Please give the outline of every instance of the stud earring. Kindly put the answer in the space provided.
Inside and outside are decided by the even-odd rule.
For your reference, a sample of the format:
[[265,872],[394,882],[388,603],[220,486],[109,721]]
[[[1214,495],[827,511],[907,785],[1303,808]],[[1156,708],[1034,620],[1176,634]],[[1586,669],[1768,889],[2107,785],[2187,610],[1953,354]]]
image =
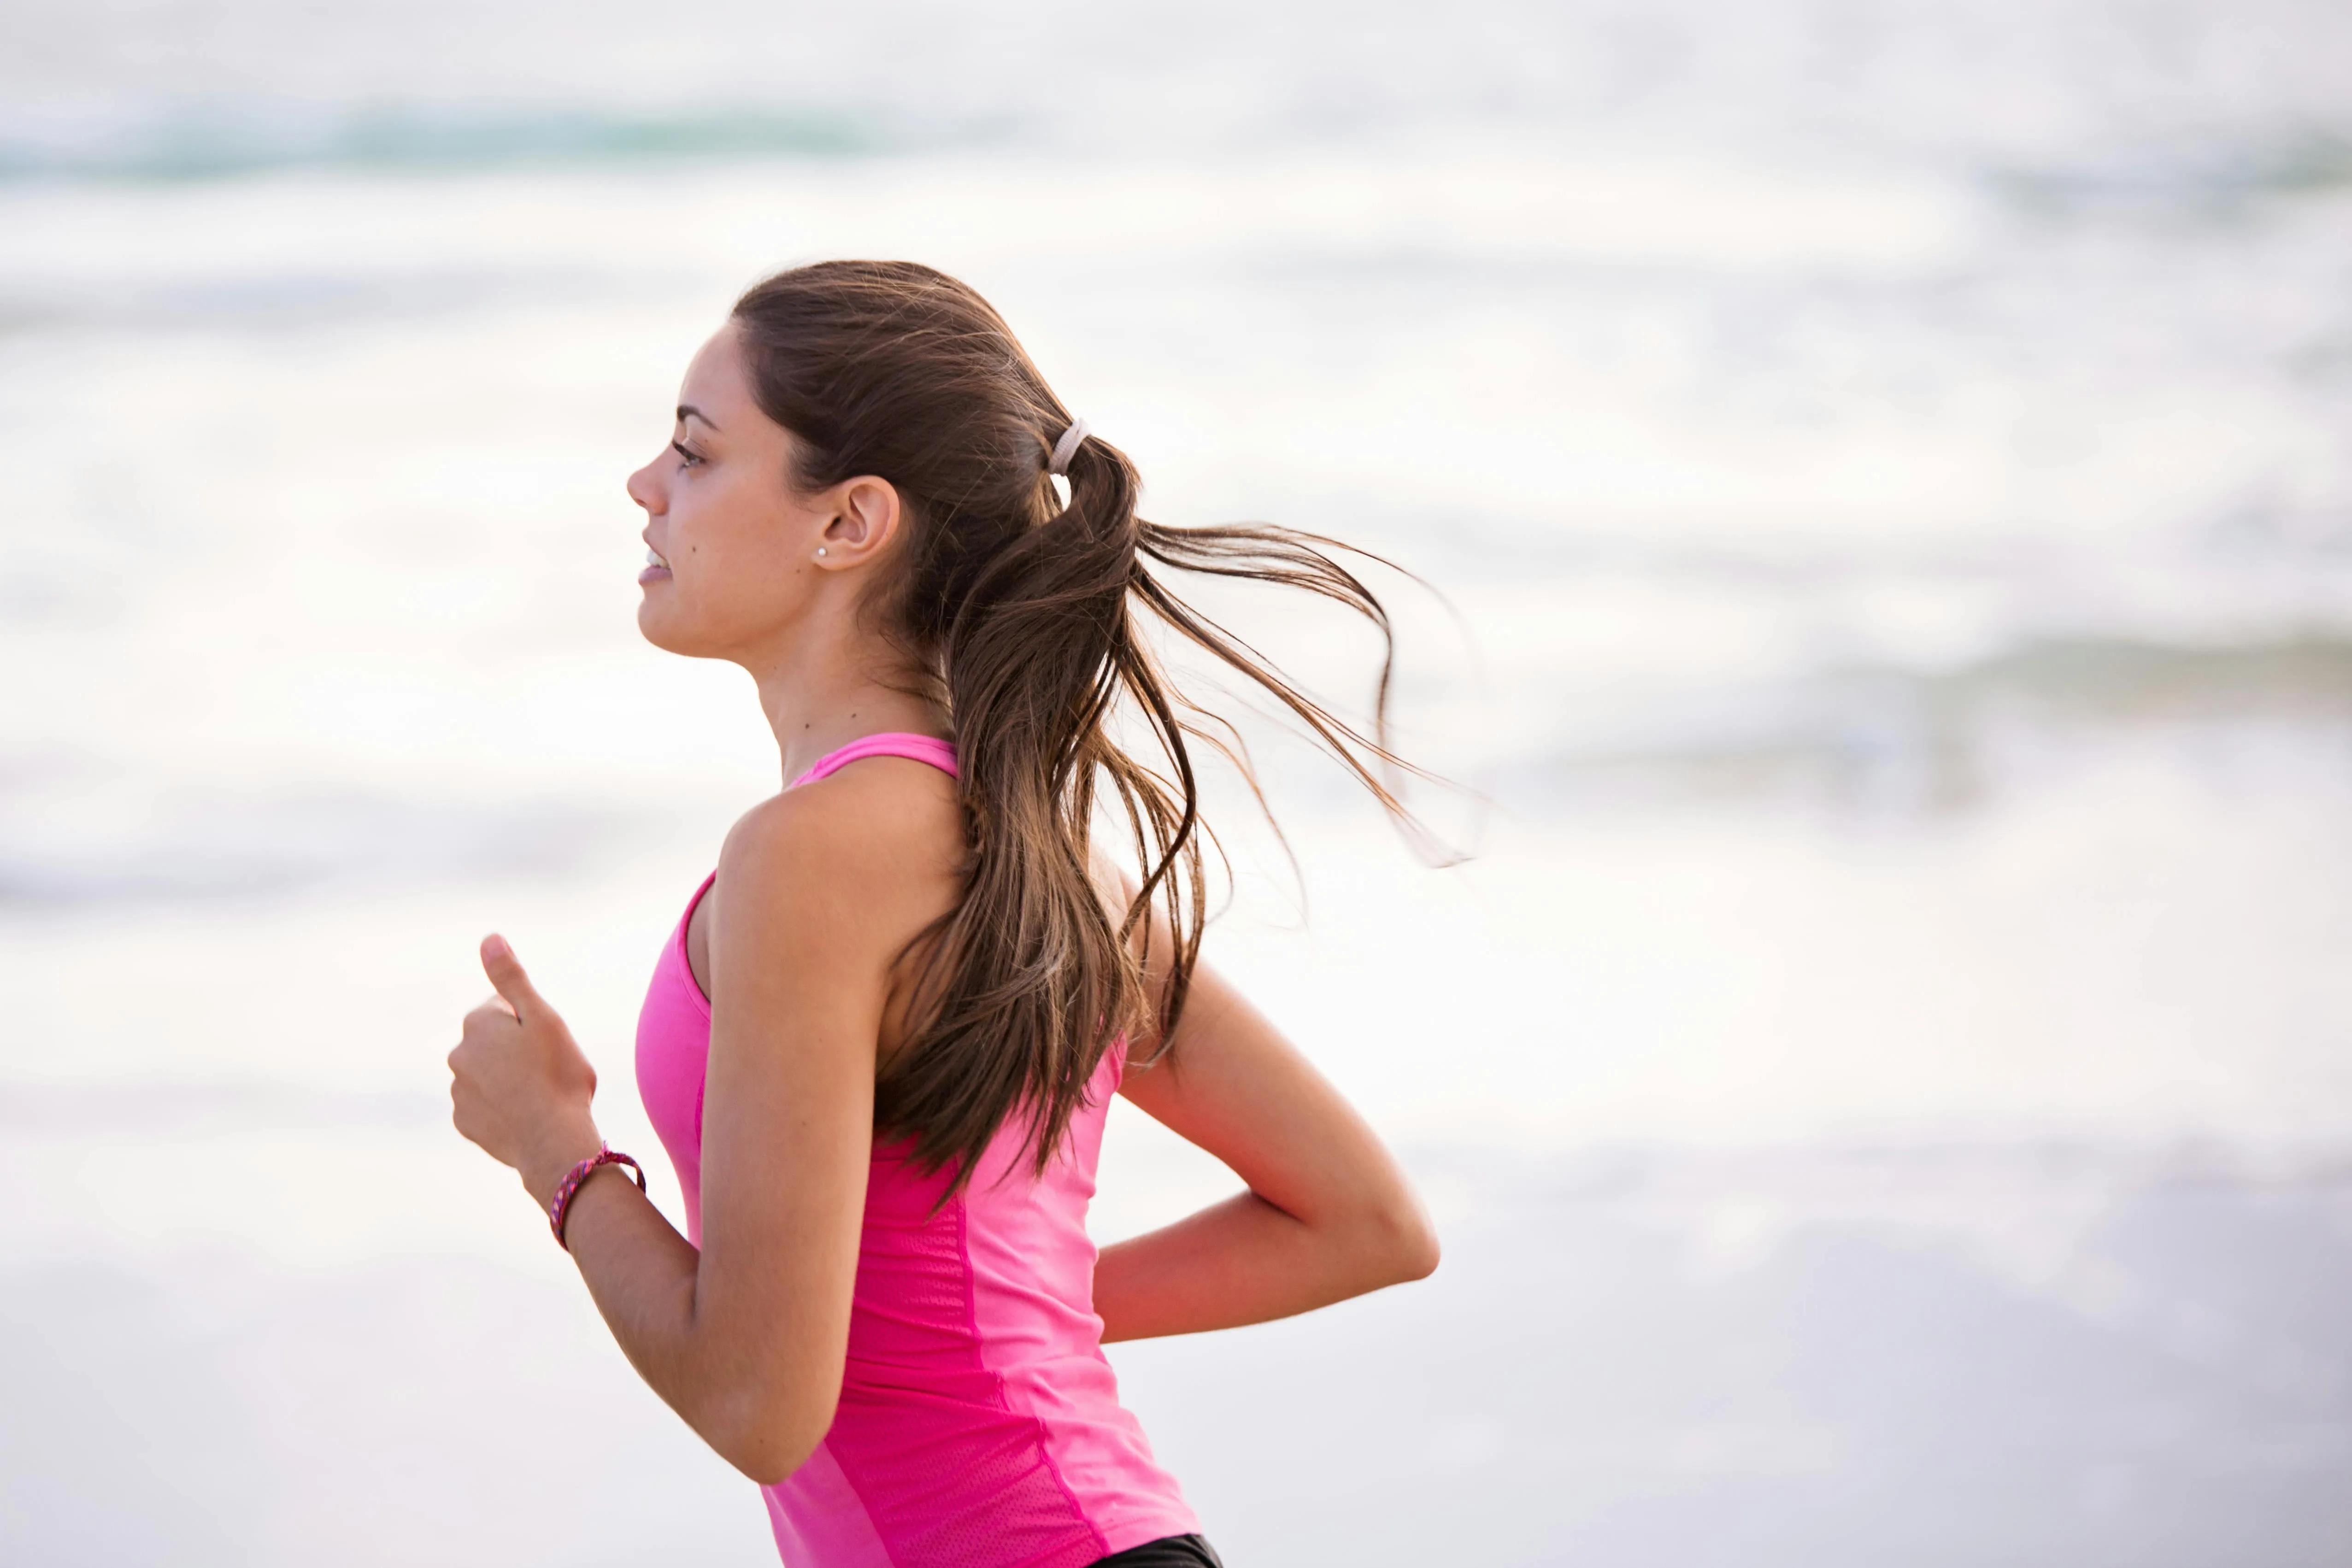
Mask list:
[[820,546],[815,552],[816,556],[820,558],[826,556],[827,552],[826,548]]

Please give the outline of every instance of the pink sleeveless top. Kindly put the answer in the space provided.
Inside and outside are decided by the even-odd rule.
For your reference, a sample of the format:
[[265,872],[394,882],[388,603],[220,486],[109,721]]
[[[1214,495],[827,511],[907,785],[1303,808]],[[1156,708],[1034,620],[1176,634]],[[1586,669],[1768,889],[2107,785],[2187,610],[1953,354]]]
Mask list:
[[[1199,1530],[1173,1479],[1156,1465],[1139,1423],[1121,1406],[1091,1301],[1095,1250],[1084,1228],[1108,1104],[1124,1066],[1117,1051],[1107,1054],[1063,1152],[1039,1180],[1022,1161],[1017,1126],[1001,1132],[961,1194],[933,1210],[950,1173],[925,1177],[903,1159],[904,1145],[876,1142],[871,1158],[843,1384],[834,1425],[811,1458],[786,1480],[763,1490],[783,1562],[794,1568],[1078,1568],[1144,1542]],[[689,1240],[700,1244],[699,1154],[711,1009],[687,960],[687,926],[712,879],[706,879],[659,960],[637,1029],[636,1070],[645,1107],[681,1180]],[[953,747],[926,736],[870,735],[824,758],[795,788],[866,757],[901,756],[955,771]]]

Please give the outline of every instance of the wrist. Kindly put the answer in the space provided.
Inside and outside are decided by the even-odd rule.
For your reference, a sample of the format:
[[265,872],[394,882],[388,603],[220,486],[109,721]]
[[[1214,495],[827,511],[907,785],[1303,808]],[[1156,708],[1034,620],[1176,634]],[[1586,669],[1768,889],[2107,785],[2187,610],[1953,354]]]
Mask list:
[[604,1145],[593,1122],[583,1119],[551,1133],[518,1165],[518,1172],[527,1190],[543,1212],[551,1203],[558,1188],[575,1165],[596,1155]]

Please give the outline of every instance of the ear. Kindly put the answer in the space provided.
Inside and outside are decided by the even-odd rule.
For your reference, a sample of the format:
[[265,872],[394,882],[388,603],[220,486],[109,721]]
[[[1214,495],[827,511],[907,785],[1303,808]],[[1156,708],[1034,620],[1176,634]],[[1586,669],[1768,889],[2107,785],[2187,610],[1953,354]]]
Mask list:
[[901,526],[903,515],[902,502],[894,486],[878,476],[862,476],[845,481],[835,487],[830,517],[820,538],[824,553],[814,563],[828,570],[838,570],[870,563],[887,549]]

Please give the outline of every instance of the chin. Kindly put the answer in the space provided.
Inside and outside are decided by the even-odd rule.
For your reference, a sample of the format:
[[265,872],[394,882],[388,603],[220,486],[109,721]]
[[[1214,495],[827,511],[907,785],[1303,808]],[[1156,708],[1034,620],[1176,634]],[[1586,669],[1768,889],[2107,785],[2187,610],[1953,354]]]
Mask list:
[[652,645],[664,651],[679,653],[691,653],[678,634],[682,629],[675,624],[676,619],[669,607],[660,603],[654,592],[647,592],[637,608],[636,620],[642,636]]
[[641,634],[648,643],[662,651],[687,657],[702,658],[726,658],[727,645],[722,638],[714,637],[707,617],[698,620],[684,612],[667,583],[654,585],[641,601],[635,615]]

